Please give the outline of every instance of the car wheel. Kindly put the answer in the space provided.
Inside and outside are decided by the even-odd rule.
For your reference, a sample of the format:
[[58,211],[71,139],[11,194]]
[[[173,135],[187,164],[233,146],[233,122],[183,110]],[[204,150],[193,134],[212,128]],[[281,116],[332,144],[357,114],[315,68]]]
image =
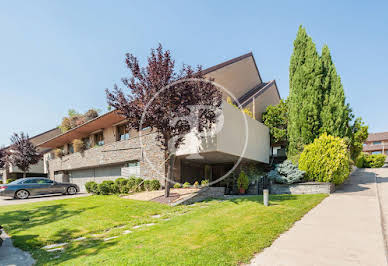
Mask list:
[[27,199],[29,196],[30,195],[28,191],[26,190],[21,189],[23,190],[18,190],[15,194],[15,198],[20,199]]
[[67,188],[67,194],[70,195],[75,195],[77,192],[76,188],[72,186],[71,186]]

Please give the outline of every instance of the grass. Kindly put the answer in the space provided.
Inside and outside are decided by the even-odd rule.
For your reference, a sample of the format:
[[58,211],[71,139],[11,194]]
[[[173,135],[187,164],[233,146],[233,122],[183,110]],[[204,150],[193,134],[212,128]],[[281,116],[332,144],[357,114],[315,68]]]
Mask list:
[[[324,199],[327,195],[271,195],[270,207],[264,207],[260,196],[221,201],[213,200],[189,206],[172,207],[152,202],[146,202],[123,199],[116,196],[95,196],[1,207],[0,214],[0,223],[12,237],[16,246],[31,253],[39,265],[93,265],[97,264],[116,265],[235,265],[241,262],[247,262],[256,253],[269,246],[283,232],[287,230],[308,211]],[[68,242],[64,251],[50,253],[42,249],[44,245]],[[155,225],[132,229],[133,225],[155,223]],[[79,237],[87,237],[86,240],[74,242],[70,240]],[[102,240],[111,236],[120,236],[109,241]],[[123,235],[123,230],[132,230],[131,234]],[[160,219],[151,216],[160,214]]]

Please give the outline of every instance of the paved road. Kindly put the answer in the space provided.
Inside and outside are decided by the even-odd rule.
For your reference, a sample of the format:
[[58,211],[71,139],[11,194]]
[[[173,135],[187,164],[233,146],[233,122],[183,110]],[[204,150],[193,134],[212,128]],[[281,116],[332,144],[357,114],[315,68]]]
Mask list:
[[[385,221],[388,221],[388,168],[376,169],[356,170],[344,185],[307,214],[288,231],[279,237],[271,246],[260,253],[251,261],[251,265],[296,265],[300,266],[307,265],[339,265],[343,266],[351,265],[387,266],[386,249],[381,220],[378,192],[379,191]],[[377,173],[378,187],[376,183],[376,175]]]
[[49,195],[37,197],[32,197],[28,199],[24,200],[12,199],[10,198],[0,197],[0,206],[4,206],[13,205],[23,204],[35,202],[49,201],[61,199],[75,198],[80,197],[88,196],[90,194],[84,193],[79,193],[75,195]]

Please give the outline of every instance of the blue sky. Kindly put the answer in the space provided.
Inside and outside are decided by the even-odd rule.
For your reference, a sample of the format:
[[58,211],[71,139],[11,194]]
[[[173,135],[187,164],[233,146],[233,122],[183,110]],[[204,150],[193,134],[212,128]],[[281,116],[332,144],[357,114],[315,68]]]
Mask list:
[[304,25],[320,50],[325,43],[329,46],[338,71],[342,78],[347,98],[357,116],[362,116],[370,127],[370,132],[388,131],[388,65],[388,1],[190,1],[6,1],[0,3],[1,40],[0,45],[0,144],[8,145],[10,135],[14,132],[25,131],[31,136],[57,126],[70,107],[83,112],[92,107],[106,111],[105,88],[112,88],[127,72],[124,63],[124,53],[129,52],[135,54],[144,62],[151,47],[156,47],[159,42],[171,50],[178,66],[183,63],[208,67],[252,50],[264,81],[276,79],[282,98],[288,97],[288,67],[293,43],[299,24]]

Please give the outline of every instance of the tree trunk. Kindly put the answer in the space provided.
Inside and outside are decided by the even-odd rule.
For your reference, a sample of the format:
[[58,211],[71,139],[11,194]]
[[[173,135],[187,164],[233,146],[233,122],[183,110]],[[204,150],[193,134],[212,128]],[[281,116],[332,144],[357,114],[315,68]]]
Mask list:
[[24,171],[23,174],[23,178],[26,178],[26,171]]
[[176,158],[175,154],[171,154],[168,163],[167,177],[165,180],[165,196],[166,198],[170,196],[170,184],[171,184],[170,180],[173,180],[175,160]]

